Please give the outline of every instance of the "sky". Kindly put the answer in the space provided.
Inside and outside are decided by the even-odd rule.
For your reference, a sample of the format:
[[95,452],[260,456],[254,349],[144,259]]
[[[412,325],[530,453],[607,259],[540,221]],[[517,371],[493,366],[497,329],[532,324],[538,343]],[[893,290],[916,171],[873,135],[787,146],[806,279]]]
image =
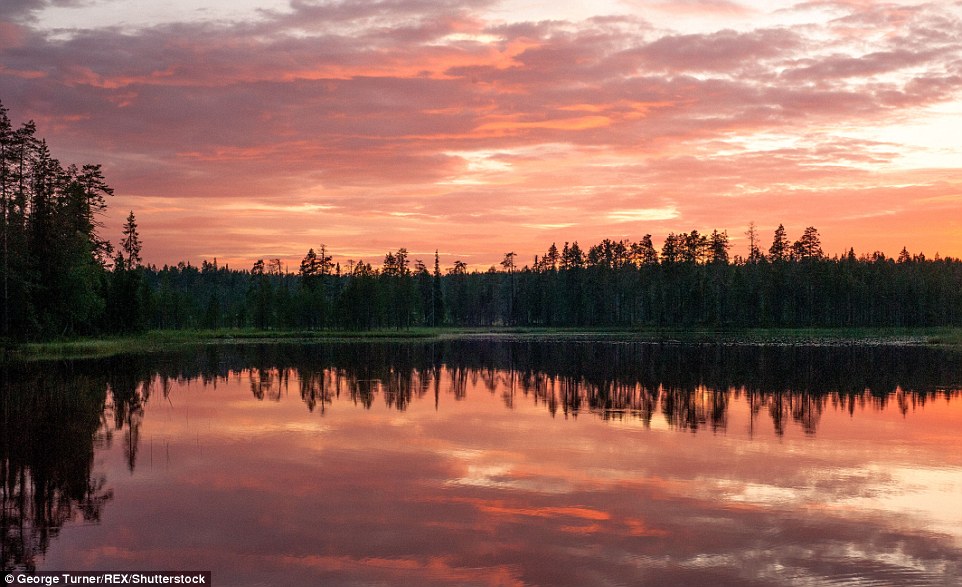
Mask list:
[[15,124],[30,119],[63,163],[101,163],[114,191],[101,235],[117,242],[128,211],[136,213],[146,261],[160,265],[208,259],[246,269],[258,258],[281,258],[294,268],[307,251],[324,243],[337,259],[381,263],[386,252],[403,247],[430,266],[436,249],[445,268],[460,260],[482,270],[512,251],[526,264],[552,244],[652,236],[657,246],[669,232],[726,230],[735,254],[747,254],[746,230],[753,221],[766,245],[780,223],[795,240],[808,225],[818,227],[827,254],[916,251],[962,258],[962,2],[835,0],[742,2],[731,0],[505,0],[377,0],[368,2],[300,0],[4,0],[0,4],[0,98]]

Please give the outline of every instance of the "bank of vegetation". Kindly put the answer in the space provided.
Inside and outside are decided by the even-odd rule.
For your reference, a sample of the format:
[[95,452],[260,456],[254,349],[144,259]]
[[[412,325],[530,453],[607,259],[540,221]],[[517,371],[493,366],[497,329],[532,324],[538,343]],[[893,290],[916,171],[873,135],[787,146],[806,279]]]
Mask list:
[[882,253],[825,255],[817,228],[809,227],[793,242],[780,225],[768,242],[750,225],[746,255],[734,255],[726,232],[669,234],[657,249],[650,235],[633,240],[609,240],[583,247],[577,242],[548,245],[544,253],[525,263],[510,252],[488,271],[469,270],[461,260],[443,269],[436,253],[425,261],[400,248],[371,263],[361,260],[336,263],[324,244],[307,250],[296,271],[285,270],[278,259],[261,259],[242,269],[218,265],[216,260],[159,267],[143,264],[135,214],[130,212],[116,248],[100,234],[100,218],[112,193],[98,165],[62,165],[37,136],[33,122],[15,128],[0,105],[0,211],[3,220],[0,241],[0,333],[8,343],[109,335],[130,335],[153,330],[176,331],[299,333],[406,331],[417,328],[609,329],[651,332],[682,330],[936,328],[943,343],[959,339],[953,328],[962,327],[962,261],[950,258],[930,258],[904,249],[894,259]]

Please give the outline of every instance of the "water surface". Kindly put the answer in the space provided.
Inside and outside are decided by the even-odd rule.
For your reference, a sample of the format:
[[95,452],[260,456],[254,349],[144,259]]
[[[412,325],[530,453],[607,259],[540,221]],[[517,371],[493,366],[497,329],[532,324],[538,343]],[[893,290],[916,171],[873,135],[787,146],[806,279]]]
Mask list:
[[957,353],[913,347],[772,347],[580,342],[459,341],[442,343],[236,346],[106,360],[9,367],[3,372],[3,562],[5,570],[211,570],[218,585],[485,585],[706,584],[771,585],[851,584],[955,585],[962,577],[962,363]]

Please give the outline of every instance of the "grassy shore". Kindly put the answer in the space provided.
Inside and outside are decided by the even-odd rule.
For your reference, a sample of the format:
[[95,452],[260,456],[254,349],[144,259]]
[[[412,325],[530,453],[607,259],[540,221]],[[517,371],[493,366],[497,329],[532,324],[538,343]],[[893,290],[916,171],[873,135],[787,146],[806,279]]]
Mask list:
[[2,360],[65,359],[103,357],[132,352],[148,352],[211,344],[276,343],[285,342],[296,343],[351,341],[411,341],[490,338],[537,340],[607,340],[659,342],[742,344],[854,344],[877,345],[909,344],[914,345],[962,347],[962,328],[929,328],[917,329],[891,328],[705,329],[590,329],[540,328],[457,328],[440,327],[397,330],[335,331],[233,329],[209,330],[161,330],[126,336],[75,339],[3,345]]

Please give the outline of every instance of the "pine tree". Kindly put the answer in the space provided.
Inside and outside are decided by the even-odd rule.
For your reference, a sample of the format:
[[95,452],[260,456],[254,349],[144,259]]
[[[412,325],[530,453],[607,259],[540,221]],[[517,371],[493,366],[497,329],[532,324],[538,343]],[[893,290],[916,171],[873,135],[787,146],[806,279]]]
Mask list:
[[11,181],[13,175],[10,166],[13,162],[14,140],[14,133],[11,122],[7,114],[7,110],[0,102],[0,221],[2,221],[2,268],[2,294],[3,298],[2,337],[8,337],[10,332],[10,201],[13,191]]
[[307,287],[313,287],[316,278],[320,272],[320,263],[318,257],[313,248],[310,248],[300,263],[299,274],[303,285]]
[[558,249],[554,241],[550,246],[544,258],[544,263],[546,267],[552,270],[557,270],[560,259],[560,254]]
[[91,240],[94,247],[94,253],[101,265],[107,265],[113,252],[113,248],[109,240],[100,238],[97,234],[97,229],[102,227],[102,223],[96,218],[106,212],[106,196],[112,196],[115,192],[106,182],[100,165],[86,164],[76,176],[76,181],[82,186],[85,199],[84,203],[85,211],[91,221]]
[[673,233],[669,233],[665,238],[660,257],[663,265],[671,265],[681,260],[681,236],[677,236]]
[[658,264],[658,254],[653,244],[652,239],[650,234],[645,234],[639,242],[631,244],[631,255],[633,263],[638,266]]
[[747,261],[750,263],[758,263],[764,258],[758,245],[758,235],[755,223],[753,221],[749,223],[749,227],[745,234],[749,241],[749,251]]
[[323,276],[333,274],[334,264],[332,260],[332,256],[328,254],[327,248],[325,244],[321,243],[316,257],[317,269],[317,274]]
[[575,241],[569,246],[566,242],[562,254],[562,267],[566,269],[573,269],[583,267],[585,262],[584,255],[577,241]]
[[444,305],[442,287],[442,280],[441,276],[438,251],[436,249],[435,255],[432,285],[432,298],[431,325],[436,326],[444,322]]
[[769,258],[773,261],[787,261],[790,257],[790,244],[783,225],[780,223],[774,234],[773,242],[769,250]]
[[258,259],[252,267],[251,273],[252,277],[248,294],[251,306],[254,326],[260,329],[265,329],[271,326],[273,290],[265,268],[265,263],[263,259]]
[[710,262],[724,264],[728,264],[729,260],[729,246],[727,231],[719,232],[714,229],[709,239],[710,257]]
[[2,277],[2,335],[47,336],[89,332],[99,323],[104,307],[103,269],[109,258],[109,244],[99,238],[97,230],[101,225],[97,218],[106,207],[105,196],[113,194],[97,165],[63,167],[51,153],[45,141],[36,138],[36,127],[31,121],[14,130],[4,107],[0,105],[0,244],[0,273]]
[[142,247],[134,212],[130,211],[123,228],[120,249],[115,258],[114,269],[110,281],[110,289],[107,302],[107,323],[109,329],[125,332],[136,331],[145,327],[147,323],[147,300],[149,293],[144,284],[145,278],[141,255]]
[[681,235],[681,260],[690,263],[699,263],[703,262],[707,259],[709,246],[708,239],[704,235],[700,235],[697,230],[693,230],[689,233]]
[[133,270],[141,266],[142,261],[141,254],[141,244],[137,228],[134,212],[131,210],[126,220],[122,233],[121,248],[126,269]]
[[792,250],[797,259],[820,259],[824,257],[824,253],[821,247],[820,238],[817,229],[811,226],[805,229],[801,238],[793,244]]

